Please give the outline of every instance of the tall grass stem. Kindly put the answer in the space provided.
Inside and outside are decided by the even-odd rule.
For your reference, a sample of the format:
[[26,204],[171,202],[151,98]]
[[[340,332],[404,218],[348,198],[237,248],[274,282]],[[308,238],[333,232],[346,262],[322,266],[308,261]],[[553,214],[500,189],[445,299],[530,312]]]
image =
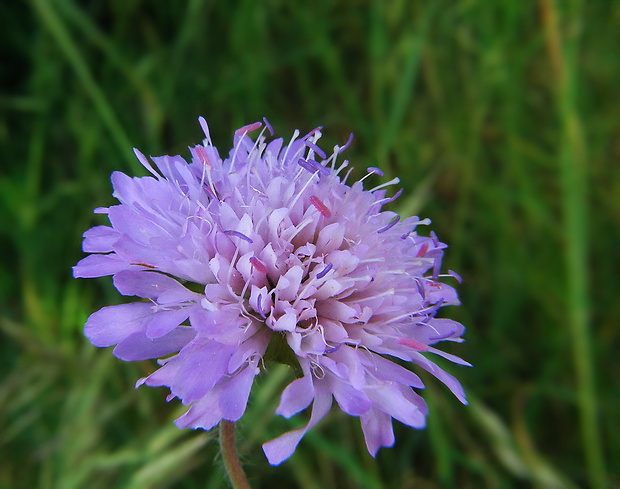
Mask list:
[[118,148],[119,154],[124,155],[130,168],[135,169],[140,169],[131,152],[132,145],[121,124],[107,100],[104,94],[91,73],[87,64],[73,39],[55,10],[53,1],[41,0],[34,0],[34,5],[43,23],[75,72],[79,81],[90,98],[103,123],[107,128],[113,141]]
[[[577,77],[574,67],[574,62],[577,46],[577,26],[573,24],[569,35],[564,38],[559,26],[558,11],[553,0],[541,0],[541,10],[545,39],[552,69],[558,85],[557,102],[561,126],[559,158],[562,199],[562,210],[564,217],[565,265],[567,282],[566,297],[567,318],[572,345],[577,387],[577,400],[584,454],[591,488],[606,488],[604,463],[600,433],[597,418],[597,404],[591,343],[590,300],[588,286],[588,194],[588,175],[586,169],[586,149],[576,99]],[[565,21],[571,22],[580,17],[580,13],[576,12]]]

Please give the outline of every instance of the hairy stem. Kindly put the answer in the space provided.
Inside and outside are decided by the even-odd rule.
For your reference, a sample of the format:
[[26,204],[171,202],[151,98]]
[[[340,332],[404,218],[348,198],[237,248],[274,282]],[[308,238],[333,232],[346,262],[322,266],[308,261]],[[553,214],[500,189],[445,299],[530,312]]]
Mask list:
[[251,489],[238,456],[235,444],[235,423],[223,419],[220,423],[220,448],[227,474],[233,489]]

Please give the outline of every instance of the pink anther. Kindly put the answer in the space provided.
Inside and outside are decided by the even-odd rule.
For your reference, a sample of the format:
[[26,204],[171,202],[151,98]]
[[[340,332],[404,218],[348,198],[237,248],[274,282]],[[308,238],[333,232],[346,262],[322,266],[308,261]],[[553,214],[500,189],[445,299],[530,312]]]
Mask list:
[[209,159],[205,149],[203,146],[197,146],[194,148],[196,152],[202,163],[206,166],[210,168],[212,168],[212,166]]
[[428,249],[428,243],[424,242],[418,251],[416,255],[416,257],[424,257]]
[[253,256],[249,258],[249,260],[253,267],[259,272],[265,274],[267,274],[267,269],[265,265],[258,259]]
[[315,196],[311,196],[309,199],[310,203],[314,206],[321,215],[327,218],[331,216],[331,213],[329,209],[319,198]]
[[407,338],[402,338],[397,340],[397,343],[410,348],[414,349],[414,350],[423,352],[428,350],[428,346],[416,340],[411,339]]
[[235,133],[236,136],[241,136],[248,133],[258,129],[262,126],[262,123],[259,121],[254,123],[246,125],[236,130]]

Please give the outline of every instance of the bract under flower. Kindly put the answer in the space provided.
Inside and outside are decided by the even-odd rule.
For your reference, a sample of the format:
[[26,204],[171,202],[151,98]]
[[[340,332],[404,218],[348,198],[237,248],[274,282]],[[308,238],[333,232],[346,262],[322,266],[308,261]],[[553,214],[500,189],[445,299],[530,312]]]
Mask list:
[[[440,307],[459,304],[455,290],[440,280],[439,270],[445,246],[433,234],[421,236],[417,228],[431,222],[414,217],[404,219],[380,208],[400,194],[387,198],[386,189],[393,181],[365,191],[361,180],[349,186],[340,174],[349,163],[336,161],[344,148],[335,147],[329,158],[319,146],[320,127],[300,139],[298,131],[286,145],[281,138],[268,141],[263,130],[255,141],[247,134],[262,127],[258,122],[235,131],[233,149],[224,160],[210,141],[206,120],[199,119],[207,139],[191,149],[190,163],[179,156],[154,157],[155,168],[138,150],[135,155],[153,176],[133,178],[116,171],[111,177],[118,205],[96,211],[107,214],[112,226],[97,226],[84,233],[83,249],[90,254],[74,267],[74,277],[87,278],[113,275],[116,288],[124,295],[140,297],[143,301],[103,308],[90,316],[85,327],[86,335],[96,347],[115,346],[114,355],[126,361],[160,358],[158,369],[137,385],[165,386],[189,408],[175,423],[180,427],[211,429],[223,419],[236,421],[243,415],[255,376],[269,359],[292,365],[300,375],[283,391],[277,413],[287,418],[310,407],[309,424],[268,442],[263,447],[270,464],[278,464],[290,456],[305,433],[328,413],[334,400],[344,413],[360,417],[368,451],[374,456],[380,447],[393,445],[392,418],[418,429],[425,425],[426,403],[413,389],[424,387],[419,377],[390,359],[398,359],[416,364],[437,377],[465,404],[465,396],[458,381],[427,358],[433,353],[465,366],[469,364],[432,346],[442,341],[462,342],[463,326],[455,321],[435,317]],[[382,177],[381,170],[371,167],[369,172]]]

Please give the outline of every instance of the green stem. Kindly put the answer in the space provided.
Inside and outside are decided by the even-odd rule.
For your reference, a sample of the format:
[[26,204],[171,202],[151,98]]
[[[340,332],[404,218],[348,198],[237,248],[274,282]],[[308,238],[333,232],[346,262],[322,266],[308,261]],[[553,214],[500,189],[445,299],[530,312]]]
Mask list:
[[238,456],[235,444],[235,423],[223,419],[220,423],[220,448],[227,474],[233,489],[251,489]]
[[132,145],[120,122],[101,88],[97,82],[85,58],[80,51],[79,46],[71,36],[62,19],[55,9],[54,3],[47,0],[35,0],[33,4],[40,17],[43,24],[48,30],[69,64],[74,71],[84,90],[91,98],[94,108],[98,113],[102,122],[107,128],[113,141],[116,145],[120,154],[124,156],[129,166],[136,170],[142,170],[130,151]]
[[[558,106],[562,127],[560,162],[560,173],[562,185],[562,209],[564,214],[566,247],[565,254],[565,267],[567,274],[567,287],[566,291],[568,318],[568,329],[573,345],[573,354],[577,385],[577,405],[579,410],[581,435],[590,486],[597,489],[607,487],[603,447],[597,416],[597,401],[590,315],[590,293],[588,285],[588,205],[588,179],[586,149],[576,99],[578,76],[577,67],[578,28],[574,28],[564,38],[560,29],[559,11],[554,0],[541,0],[542,16],[549,56],[558,87]],[[576,26],[581,18],[581,2],[577,1],[572,4],[573,9],[567,9],[565,22],[572,21]]]

